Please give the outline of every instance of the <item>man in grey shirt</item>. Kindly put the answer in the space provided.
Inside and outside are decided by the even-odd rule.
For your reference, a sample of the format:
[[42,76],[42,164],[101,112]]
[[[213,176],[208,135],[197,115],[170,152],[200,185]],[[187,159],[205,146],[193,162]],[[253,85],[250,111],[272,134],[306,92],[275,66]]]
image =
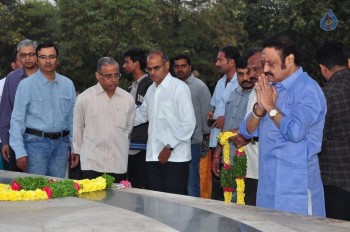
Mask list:
[[[236,63],[237,75],[239,86],[235,89],[231,93],[229,97],[225,106],[225,121],[223,131],[233,130],[237,130],[244,119],[246,114],[249,97],[250,94],[254,85],[248,72],[247,67],[247,60],[246,56],[243,56],[238,59]],[[214,175],[218,177],[220,176],[220,159],[222,152],[222,146],[218,143],[214,153],[213,158],[212,166]],[[234,139],[238,136],[234,136],[229,138],[230,144],[230,159],[232,163],[233,157],[236,151],[235,143]],[[212,193],[217,195],[215,199],[223,200],[223,196],[222,191]]]
[[210,104],[211,96],[210,92],[207,86],[199,79],[193,76],[191,68],[191,58],[184,54],[178,54],[174,59],[174,72],[176,77],[183,81],[187,84],[189,88],[191,93],[192,103],[194,108],[196,120],[196,125],[195,130],[191,138],[191,151],[192,159],[190,163],[189,169],[188,188],[188,195],[198,197],[200,196],[200,185],[199,166],[201,154],[201,143],[203,139],[203,134],[210,134],[210,128],[207,126],[206,119],[208,112],[213,110],[213,108]]

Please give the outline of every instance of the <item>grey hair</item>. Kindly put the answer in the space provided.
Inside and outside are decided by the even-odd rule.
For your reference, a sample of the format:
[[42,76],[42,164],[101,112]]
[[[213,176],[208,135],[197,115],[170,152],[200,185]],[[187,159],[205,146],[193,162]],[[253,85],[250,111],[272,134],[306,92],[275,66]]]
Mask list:
[[33,46],[36,50],[36,48],[38,45],[39,44],[35,41],[29,39],[25,39],[18,43],[17,47],[17,51],[19,51],[21,47],[29,46]]
[[157,55],[162,57],[163,63],[167,63],[165,62],[169,61],[169,59],[167,55],[168,54],[166,54],[161,50],[155,50],[151,51],[148,55],[148,58],[152,56],[153,55]]
[[97,72],[101,73],[101,70],[102,66],[109,64],[112,65],[116,65],[119,69],[119,65],[117,61],[111,57],[103,57],[99,58],[97,65]]

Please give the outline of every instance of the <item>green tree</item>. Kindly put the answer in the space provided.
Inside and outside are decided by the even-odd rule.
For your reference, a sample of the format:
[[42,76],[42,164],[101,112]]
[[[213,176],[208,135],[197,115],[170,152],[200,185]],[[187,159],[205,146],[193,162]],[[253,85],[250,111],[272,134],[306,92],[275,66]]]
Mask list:
[[53,38],[53,34],[56,29],[57,25],[54,20],[57,14],[57,8],[48,2],[36,1],[27,1],[13,0],[11,1],[3,1],[0,4],[0,35],[1,33],[0,42],[0,76],[2,77],[6,75],[10,70],[8,63],[9,58],[18,43],[22,40],[26,38],[39,41],[52,40]]

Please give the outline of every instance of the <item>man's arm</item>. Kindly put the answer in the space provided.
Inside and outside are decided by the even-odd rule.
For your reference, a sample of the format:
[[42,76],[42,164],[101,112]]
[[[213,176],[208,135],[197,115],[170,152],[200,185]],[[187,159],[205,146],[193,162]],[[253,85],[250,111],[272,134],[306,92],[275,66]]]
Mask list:
[[208,134],[210,133],[210,129],[208,126],[207,122],[208,112],[214,111],[213,110],[213,108],[210,103],[211,95],[209,90],[205,83],[201,89],[199,98],[201,107],[202,119],[202,134]]
[[10,137],[9,133],[11,117],[13,107],[11,103],[10,96],[10,91],[9,78],[6,78],[3,91],[2,94],[0,108],[0,137],[3,145],[9,145],[9,137]]
[[26,127],[25,125],[26,113],[30,100],[30,88],[21,82],[18,87],[16,93],[14,106],[11,118],[10,125],[10,146],[14,151],[16,155],[17,162],[17,166],[22,170],[26,170],[27,164],[27,153],[24,146],[23,135],[25,131]]

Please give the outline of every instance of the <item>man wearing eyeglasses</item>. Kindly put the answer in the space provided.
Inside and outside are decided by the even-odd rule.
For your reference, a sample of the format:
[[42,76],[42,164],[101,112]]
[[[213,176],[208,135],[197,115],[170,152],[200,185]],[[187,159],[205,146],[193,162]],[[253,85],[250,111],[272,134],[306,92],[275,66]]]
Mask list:
[[196,120],[192,103],[190,90],[184,82],[174,77],[169,73],[170,63],[166,54],[161,51],[157,50],[149,53],[147,60],[147,65],[146,70],[154,83],[150,86],[144,98],[143,104],[136,109],[135,126],[145,122],[149,121],[148,138],[146,155],[148,182],[150,190],[186,195],[189,166],[189,162],[191,159],[191,138],[196,124]]
[[[11,115],[13,110],[17,88],[20,82],[37,71],[36,56],[36,52],[37,42],[27,39],[26,39],[17,44],[17,51],[16,58],[17,56],[22,67],[23,68],[19,68],[7,75],[4,85],[4,87],[1,98],[0,111],[0,136],[2,143],[2,147],[1,152],[3,161],[4,169],[10,171],[14,171],[21,172],[22,170],[17,167],[16,162],[16,157],[14,152],[11,148],[9,144],[9,140],[10,134],[9,135]],[[11,66],[12,68],[16,68],[16,66]]]
[[126,179],[127,166],[128,164],[129,139],[133,126],[135,115],[135,103],[132,95],[119,87],[120,71],[119,65],[112,57],[103,57],[98,60],[96,76],[98,83],[94,86],[89,88],[79,95],[75,104],[73,125],[74,125],[73,145],[75,154],[79,154],[81,163],[83,178],[95,178],[106,173],[114,177],[116,182]]
[[71,141],[72,133],[73,109],[75,101],[75,89],[72,81],[56,72],[56,68],[58,63],[58,49],[54,43],[47,42],[38,45],[36,48],[38,70],[28,78],[20,82],[16,94],[13,112],[11,117],[10,130],[10,145],[15,152],[17,165],[21,169],[29,173],[43,175],[58,177],[65,177],[67,163],[69,142]]

